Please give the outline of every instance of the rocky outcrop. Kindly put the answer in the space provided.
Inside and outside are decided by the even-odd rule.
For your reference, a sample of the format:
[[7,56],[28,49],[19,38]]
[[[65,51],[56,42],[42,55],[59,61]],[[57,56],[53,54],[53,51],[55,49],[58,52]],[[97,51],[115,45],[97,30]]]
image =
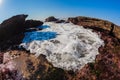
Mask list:
[[96,58],[95,63],[92,63],[88,64],[82,69],[75,74],[77,74],[73,80],[104,80],[102,79],[107,80],[115,80],[120,79],[120,66],[119,68],[120,64],[119,62],[120,58],[119,59],[120,55],[120,41],[119,43],[120,37],[120,27],[111,22],[104,20],[94,18],[86,17],[77,17],[75,18],[69,18],[68,21],[73,23],[77,25],[84,26],[85,28],[89,28],[101,35],[102,41],[103,39],[105,44],[104,47],[99,47],[99,52],[100,54],[96,56]]
[[109,31],[111,35],[113,35],[120,39],[120,27],[111,22],[105,20],[94,18],[86,17],[81,16],[77,17],[74,17],[68,18],[68,22],[71,22],[78,25],[86,27],[96,27],[104,29]]
[[69,23],[65,20],[58,19],[53,16],[51,16],[47,18],[46,17],[45,22],[49,22],[62,23]]
[[36,20],[26,20],[25,23],[25,27],[28,28],[33,28],[39,26],[40,26],[44,23],[43,22]]
[[10,18],[2,22],[4,23],[1,23],[0,28],[0,42],[9,38],[15,35],[16,34],[17,34],[22,31],[24,30],[24,26],[25,20],[26,19],[28,15],[23,15],[25,14],[21,15],[17,15]]
[[9,50],[17,50],[15,49],[19,50],[19,46],[18,48],[19,45],[22,41],[24,37],[24,33],[22,33],[15,35],[10,37],[10,38],[5,40],[2,42],[0,42],[0,52],[3,52]]
[[[3,57],[0,58],[6,63],[1,63],[0,66],[0,79],[5,80],[11,79],[12,80],[67,80],[67,77],[66,79],[64,70],[57,68],[53,67],[52,64],[50,64],[47,60],[44,55],[41,55],[37,58],[33,55],[28,52],[23,51],[13,50],[14,51],[9,51],[5,53],[4,53]],[[1,52],[0,54],[1,56]],[[3,70],[4,68],[4,72]]]
[[37,26],[41,26],[43,23],[43,22],[35,20],[26,20],[26,19],[28,15],[21,14],[23,15],[17,15],[10,18],[2,22],[0,26],[0,43],[3,41],[5,41],[10,38],[25,31],[27,28],[32,28]]
[[53,16],[51,16],[47,18],[46,17],[45,22],[54,22],[59,20],[57,19]]

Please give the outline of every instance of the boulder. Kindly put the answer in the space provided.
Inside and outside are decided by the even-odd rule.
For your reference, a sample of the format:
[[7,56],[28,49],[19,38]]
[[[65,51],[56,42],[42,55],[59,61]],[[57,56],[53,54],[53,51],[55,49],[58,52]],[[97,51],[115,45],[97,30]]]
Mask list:
[[22,15],[17,15],[10,18],[2,22],[0,26],[0,42],[5,41],[10,38],[16,35],[17,34],[24,32],[25,30],[29,28],[33,28],[37,26],[41,26],[43,23],[43,22],[35,20],[26,20],[26,19],[28,15],[20,14]]
[[0,26],[0,42],[3,41],[4,41],[13,36],[23,31],[24,31],[24,29],[25,19],[26,19],[28,15],[27,15],[21,14],[23,15],[17,15],[10,18],[2,22]]
[[68,21],[62,19],[58,19],[53,16],[51,16],[47,18],[46,17],[45,22],[49,22],[62,23],[68,23]]
[[51,16],[47,18],[46,17],[45,22],[54,22],[59,20],[57,19],[53,16]]
[[43,22],[36,20],[26,20],[25,23],[25,28],[33,28],[39,26],[40,26],[44,23]]

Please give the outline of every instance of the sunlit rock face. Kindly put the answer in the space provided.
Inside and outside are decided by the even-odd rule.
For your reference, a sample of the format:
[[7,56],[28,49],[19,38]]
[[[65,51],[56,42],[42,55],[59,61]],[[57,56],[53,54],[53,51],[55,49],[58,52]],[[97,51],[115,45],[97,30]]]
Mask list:
[[42,26],[49,26],[40,31],[33,32],[29,32],[25,33],[25,36],[23,40],[23,41],[24,42],[19,45],[25,48],[25,49],[30,51],[30,52],[35,54],[36,58],[37,57],[41,54],[45,55],[48,61],[52,63],[53,65],[53,66],[67,70],[71,70],[75,71],[80,69],[86,64],[90,62],[94,62],[95,60],[96,55],[99,54],[98,49],[99,47],[104,45],[104,41],[100,39],[100,35],[99,35],[91,30],[92,29],[86,29],[81,26],[74,25],[70,23],[59,23],[61,24],[47,22]]

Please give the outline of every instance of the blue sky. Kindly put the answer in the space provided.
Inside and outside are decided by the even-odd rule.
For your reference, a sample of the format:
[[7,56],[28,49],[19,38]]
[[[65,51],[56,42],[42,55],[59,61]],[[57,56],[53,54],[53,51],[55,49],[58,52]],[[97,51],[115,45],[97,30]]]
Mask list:
[[63,18],[78,16],[87,16],[92,17],[99,18],[103,19],[108,20],[117,24],[120,25],[120,0],[3,0],[2,3],[1,5],[0,3],[0,22],[1,22],[7,18],[8,18],[14,15],[19,14],[29,14],[29,18],[32,19],[38,19],[42,20],[47,17],[50,16],[54,16],[59,18]]

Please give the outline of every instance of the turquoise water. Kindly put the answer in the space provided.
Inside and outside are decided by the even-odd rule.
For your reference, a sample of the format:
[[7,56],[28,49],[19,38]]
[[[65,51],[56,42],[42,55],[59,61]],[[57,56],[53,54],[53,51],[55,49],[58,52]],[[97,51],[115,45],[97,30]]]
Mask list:
[[[26,32],[25,35],[24,39],[22,41],[23,43],[27,43],[31,42],[35,40],[42,41],[51,39],[56,38],[57,34],[57,32],[49,32],[51,31],[43,32],[33,31],[31,32]],[[36,28],[43,29],[50,28],[50,26],[44,25],[43,26],[39,26]]]
[[39,26],[36,28],[43,29],[50,28],[50,26],[44,25],[43,26]]
[[56,38],[57,34],[56,32],[39,32],[33,31],[35,32],[27,32],[26,31],[25,36],[22,42],[24,43],[28,43],[34,41],[35,40],[42,41],[51,39]]

